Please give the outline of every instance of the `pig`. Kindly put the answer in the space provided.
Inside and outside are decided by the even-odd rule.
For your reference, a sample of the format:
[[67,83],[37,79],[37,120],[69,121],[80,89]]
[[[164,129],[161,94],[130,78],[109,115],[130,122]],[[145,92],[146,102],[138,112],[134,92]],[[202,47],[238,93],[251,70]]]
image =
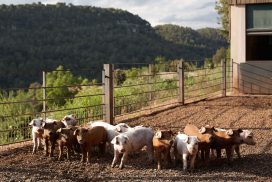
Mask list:
[[140,126],[135,128],[124,133],[118,134],[120,135],[115,136],[111,142],[113,144],[114,148],[114,159],[113,159],[111,167],[114,168],[116,164],[119,159],[119,154],[123,154],[119,168],[122,170],[127,159],[129,153],[133,152],[138,151],[144,147],[145,146],[147,146],[148,155],[150,160],[153,161],[153,146],[152,142],[153,136],[153,132],[151,128],[149,128]]
[[42,127],[44,122],[43,118],[35,118],[37,119],[33,119],[29,124],[31,127],[32,125],[32,133],[33,147],[32,154],[35,154],[37,150],[37,148],[40,148],[41,146],[41,141],[43,137],[42,138],[43,133],[43,129]]
[[161,170],[162,157],[164,157],[166,160],[168,165],[172,164],[171,163],[171,161],[170,150],[173,143],[173,138],[172,140],[173,132],[170,130],[158,130],[155,134],[153,138],[153,145],[155,157],[157,160],[157,169],[160,170]]
[[[255,145],[256,143],[253,137],[254,137],[253,132],[251,130],[247,130],[239,129],[236,131],[239,133],[238,140],[236,140],[236,144],[234,145],[234,149],[239,159],[240,157],[241,159],[240,149],[240,145],[243,144],[251,145]],[[228,131],[225,129],[219,128],[215,128],[216,131]],[[221,156],[221,151],[220,154],[217,154]]]
[[198,146],[198,150],[201,151],[201,156],[202,160],[204,160],[206,164],[207,165],[209,161],[210,151],[210,146],[213,140],[213,129],[208,127],[201,127],[201,129],[198,129],[195,125],[189,124],[187,124],[184,129],[184,133],[189,136],[195,136],[198,138],[199,142]]
[[74,131],[78,128],[74,126],[70,126],[69,128],[59,128],[57,131],[57,135],[58,133],[59,137],[57,141],[59,148],[59,153],[58,160],[62,160],[61,159],[63,152],[63,147],[66,146],[67,150],[67,159],[70,160],[71,152],[73,151],[79,153],[80,151],[80,146],[75,135],[74,136]]
[[175,164],[181,155],[182,156],[183,164],[183,171],[186,171],[187,169],[188,163],[187,165],[188,159],[189,157],[190,159],[190,168],[188,168],[192,171],[194,170],[195,160],[198,152],[199,142],[200,142],[197,136],[189,136],[185,134],[179,133],[176,137],[174,143],[174,148]]
[[239,129],[237,130],[233,130],[231,129],[223,131],[218,131],[214,129],[213,136],[214,136],[214,140],[211,146],[211,149],[215,149],[217,152],[217,158],[221,158],[221,149],[225,149],[226,151],[227,158],[229,165],[233,159],[233,151],[234,145],[240,143],[241,139],[240,138],[240,133],[243,131]]
[[[57,133],[57,130],[61,128],[65,128],[65,125],[60,121],[55,120],[51,119],[46,119],[46,120],[43,124],[44,134],[43,132],[43,137],[45,144],[45,155],[50,155],[48,156],[53,157],[53,154],[57,140],[59,137]],[[49,146],[50,148],[50,153],[49,150]]]
[[91,157],[91,151],[94,146],[99,146],[101,154],[105,152],[105,145],[107,141],[107,132],[104,127],[100,126],[94,126],[96,127],[88,128],[80,127],[74,131],[74,135],[76,136],[77,140],[80,145],[82,154],[81,161],[83,163],[85,163],[87,157],[87,163],[89,163],[90,165]]
[[65,127],[72,126],[76,126],[77,124],[76,116],[73,114],[69,114],[71,115],[66,115],[62,120],[62,121],[65,126]]
[[109,143],[113,140],[112,139],[120,133],[128,131],[129,127],[130,128],[127,124],[123,123],[120,123],[116,125],[115,126],[105,122],[101,121],[97,121],[95,122],[90,122],[89,125],[90,127],[101,126],[105,128],[107,132],[108,139],[107,139]]

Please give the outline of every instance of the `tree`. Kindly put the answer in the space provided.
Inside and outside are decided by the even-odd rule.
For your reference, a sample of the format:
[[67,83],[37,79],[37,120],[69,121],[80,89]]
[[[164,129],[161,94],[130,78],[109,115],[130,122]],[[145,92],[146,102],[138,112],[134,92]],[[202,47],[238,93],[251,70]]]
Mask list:
[[204,63],[204,67],[207,68],[213,69],[214,67],[214,61],[213,63],[212,59],[208,58],[205,58]]
[[215,64],[220,64],[221,63],[221,59],[224,59],[226,56],[226,49],[222,47],[223,48],[218,49],[212,59],[212,62]]
[[223,30],[222,32],[225,37],[226,37],[228,41],[229,40],[230,24],[230,8],[228,0],[218,0],[216,3],[216,4],[215,8],[218,13],[220,16],[220,22],[222,26]]
[[71,86],[80,84],[83,82],[87,83],[86,82],[85,78],[83,81],[81,77],[76,77],[69,71],[64,70],[64,66],[58,66],[56,70],[51,72],[46,73],[46,86],[50,88],[46,89],[48,99],[50,99],[48,102],[49,106],[55,104],[60,106],[65,104],[67,98],[73,97],[78,91],[80,88],[77,86]]

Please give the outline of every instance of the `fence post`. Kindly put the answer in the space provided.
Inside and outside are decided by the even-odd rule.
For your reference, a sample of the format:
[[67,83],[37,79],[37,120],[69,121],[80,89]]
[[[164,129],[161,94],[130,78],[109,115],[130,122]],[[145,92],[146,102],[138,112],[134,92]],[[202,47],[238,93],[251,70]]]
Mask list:
[[155,73],[154,70],[154,64],[149,64],[149,68],[148,73],[149,77],[148,75],[149,90],[149,101],[152,101],[153,97],[153,84],[151,86],[152,81],[153,83],[154,74]]
[[227,81],[226,83],[226,59],[221,59],[222,74],[222,97],[226,97],[226,87],[227,89],[226,85]]
[[43,107],[44,121],[46,118],[46,73],[47,72],[43,71],[43,87],[42,85],[43,91]]
[[112,124],[113,124],[114,120],[114,106],[113,89],[113,71],[114,69],[112,64],[104,64],[104,101],[104,108],[105,108],[104,112],[106,112],[102,115],[104,115],[104,121],[109,123]]
[[177,66],[178,75],[179,79],[178,78],[179,82],[179,92],[178,96],[179,94],[178,102],[183,105],[184,105],[184,62],[182,61],[181,60]]

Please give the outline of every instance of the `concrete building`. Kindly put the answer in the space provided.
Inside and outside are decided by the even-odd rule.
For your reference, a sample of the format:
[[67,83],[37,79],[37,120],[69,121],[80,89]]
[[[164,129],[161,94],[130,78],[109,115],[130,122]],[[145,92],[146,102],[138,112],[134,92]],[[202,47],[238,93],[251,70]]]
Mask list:
[[230,22],[231,29],[230,33],[231,41],[230,40],[231,48],[231,58],[233,61],[233,88],[234,93],[265,94],[272,94],[272,0],[230,0]]

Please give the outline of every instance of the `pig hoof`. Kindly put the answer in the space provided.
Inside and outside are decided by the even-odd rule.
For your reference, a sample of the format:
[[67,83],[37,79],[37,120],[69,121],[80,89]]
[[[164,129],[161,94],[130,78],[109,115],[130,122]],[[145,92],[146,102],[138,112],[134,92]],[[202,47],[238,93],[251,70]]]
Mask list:
[[124,167],[125,166],[121,165],[120,164],[119,169],[123,169]]

